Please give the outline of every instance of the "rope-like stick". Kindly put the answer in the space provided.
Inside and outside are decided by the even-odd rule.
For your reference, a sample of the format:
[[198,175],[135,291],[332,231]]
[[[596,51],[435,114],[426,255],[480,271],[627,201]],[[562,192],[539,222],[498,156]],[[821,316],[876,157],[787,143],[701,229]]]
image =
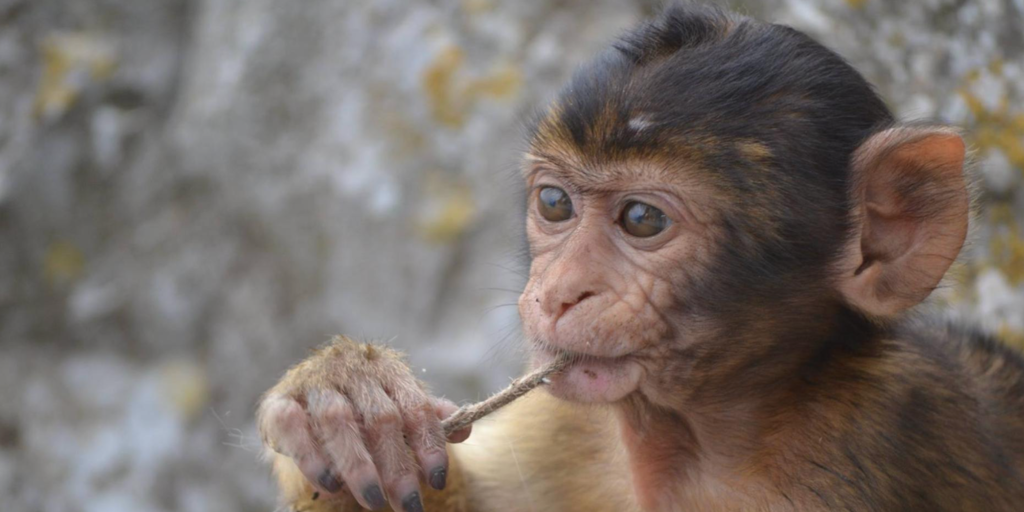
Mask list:
[[568,357],[562,354],[554,361],[548,365],[515,380],[507,387],[483,401],[461,407],[454,413],[442,422],[445,434],[449,435],[468,426],[478,420],[519,398],[546,381],[548,376],[565,368],[570,362]]

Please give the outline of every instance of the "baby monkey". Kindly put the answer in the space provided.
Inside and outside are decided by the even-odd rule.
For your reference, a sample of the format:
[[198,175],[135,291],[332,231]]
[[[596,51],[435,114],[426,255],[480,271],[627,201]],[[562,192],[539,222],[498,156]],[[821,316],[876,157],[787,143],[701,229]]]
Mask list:
[[528,194],[526,224],[532,266],[518,306],[535,368],[567,355],[575,361],[548,384],[496,414],[497,418],[445,437],[439,422],[456,408],[430,395],[394,350],[340,338],[294,368],[265,396],[257,416],[263,439],[272,452],[283,498],[297,510],[338,512],[389,507],[403,511],[682,511],[749,510],[1006,511],[1024,508],[1024,358],[977,331],[908,315],[939,284],[964,244],[970,212],[963,139],[949,127],[899,123],[861,75],[834,53],[793,28],[756,21],[705,5],[675,5],[633,30],[577,73],[532,126],[523,171]]

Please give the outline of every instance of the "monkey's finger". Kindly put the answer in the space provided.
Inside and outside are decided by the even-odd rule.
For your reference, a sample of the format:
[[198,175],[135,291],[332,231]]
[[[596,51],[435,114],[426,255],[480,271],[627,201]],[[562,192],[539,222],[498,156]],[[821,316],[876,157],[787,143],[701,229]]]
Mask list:
[[[456,412],[460,408],[455,404],[445,398],[432,398],[437,416],[440,420],[444,420]],[[459,430],[455,431],[448,435],[447,439],[449,443],[460,443],[465,441],[470,436],[472,429],[471,425]]]
[[268,448],[293,459],[299,469],[312,484],[325,491],[331,493],[341,491],[342,481],[335,477],[330,470],[330,463],[321,452],[321,447],[311,429],[309,416],[300,404],[292,398],[279,395],[270,395],[261,403],[258,414],[258,425],[263,439]]
[[384,483],[386,494],[391,505],[396,510],[410,512],[423,512],[418,474],[419,469],[404,437],[404,420],[398,406],[377,382],[366,379],[359,379],[353,383],[348,395],[353,404],[362,416],[363,435],[379,474]]
[[340,476],[342,480],[347,483],[354,497],[363,507],[373,510],[382,509],[386,504],[376,467],[364,443],[359,422],[353,406],[345,396],[335,390],[319,390],[307,394],[307,409],[311,420],[312,430],[330,461],[331,474]]
[[448,456],[446,448],[447,441],[434,404],[412,377],[403,375],[396,378],[398,384],[393,386],[391,396],[398,405],[402,415],[407,443],[416,456],[424,480],[435,489],[442,490],[446,484],[448,468]]

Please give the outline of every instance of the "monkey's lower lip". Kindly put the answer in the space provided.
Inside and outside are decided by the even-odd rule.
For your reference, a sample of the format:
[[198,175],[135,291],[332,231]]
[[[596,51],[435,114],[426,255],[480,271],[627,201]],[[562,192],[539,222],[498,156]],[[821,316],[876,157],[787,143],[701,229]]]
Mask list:
[[552,357],[567,356],[574,361],[597,361],[610,362],[623,361],[635,355],[640,350],[637,348],[630,348],[623,346],[618,346],[609,353],[597,353],[566,349],[551,343],[539,344],[539,350]]
[[638,388],[642,370],[630,354],[614,357],[603,357],[552,348],[545,348],[537,353],[537,357],[543,362],[552,360],[562,354],[569,355],[571,362],[567,368],[549,377],[550,382],[547,388],[551,393],[560,398],[572,401],[585,402],[616,402]]

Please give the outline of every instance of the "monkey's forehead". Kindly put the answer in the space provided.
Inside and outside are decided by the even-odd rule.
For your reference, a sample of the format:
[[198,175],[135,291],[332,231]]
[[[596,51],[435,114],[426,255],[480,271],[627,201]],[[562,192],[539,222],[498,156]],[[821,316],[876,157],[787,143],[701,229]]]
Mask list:
[[539,153],[529,152],[524,155],[523,175],[529,183],[537,174],[551,175],[581,191],[613,191],[638,186],[664,185],[687,188],[696,188],[696,183],[694,179],[698,165],[695,159],[679,155],[671,162],[651,157],[622,158],[602,160],[587,157],[571,151],[560,152],[556,150]]
[[791,161],[825,175],[806,177],[834,179],[843,172],[850,154],[873,130],[892,121],[892,115],[861,75],[836,54],[796,30],[729,15],[715,8],[687,4],[672,6],[654,20],[638,27],[596,58],[579,69],[546,110],[534,118],[529,145],[531,154],[579,162],[583,168],[598,162],[629,160],[694,161],[701,169],[725,172],[734,167],[759,169],[788,166]]
[[561,122],[557,107],[553,107],[549,118],[539,126],[524,157],[523,174],[528,178],[539,169],[546,169],[569,181],[579,181],[591,187],[617,189],[620,184],[633,182],[666,183],[692,188],[728,178],[721,170],[727,168],[748,174],[768,171],[774,160],[773,150],[759,138],[719,135],[694,129],[683,132],[657,131],[650,117],[642,114],[626,118],[610,116],[584,128],[587,133],[581,137],[574,136],[568,126]]
[[[792,133],[785,118],[776,121],[773,129],[765,129],[766,119],[777,115],[782,106],[757,105],[757,98],[723,99],[710,94],[703,96],[700,88],[690,88],[684,97],[656,99],[665,92],[651,92],[650,87],[624,77],[598,73],[595,79],[605,79],[604,83],[590,82],[590,87],[569,87],[548,108],[535,124],[530,138],[528,162],[542,162],[584,175],[591,182],[605,178],[605,174],[611,169],[629,169],[633,172],[645,172],[650,179],[669,180],[682,173],[688,175],[721,173],[724,169],[767,170],[777,162],[778,132]],[[790,120],[802,117],[798,114],[789,113]]]

